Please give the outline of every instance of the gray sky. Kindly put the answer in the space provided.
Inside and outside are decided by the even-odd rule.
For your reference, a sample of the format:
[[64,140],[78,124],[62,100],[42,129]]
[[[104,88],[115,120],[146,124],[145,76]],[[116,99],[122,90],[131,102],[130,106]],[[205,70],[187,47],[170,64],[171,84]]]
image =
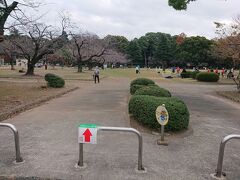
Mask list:
[[42,7],[41,13],[47,12],[44,18],[49,24],[55,24],[56,22],[58,12],[67,11],[71,16],[72,21],[80,28],[95,33],[101,37],[105,36],[108,34],[125,36],[129,39],[133,39],[135,37],[139,37],[148,32],[160,32],[169,33],[173,35],[182,33],[183,32],[189,36],[194,35],[199,35],[211,38],[215,37],[215,30],[214,21],[221,22],[230,22],[235,15],[240,14],[240,0],[198,0],[189,5],[187,11],[177,11],[168,6],[168,0],[45,0],[46,5]]

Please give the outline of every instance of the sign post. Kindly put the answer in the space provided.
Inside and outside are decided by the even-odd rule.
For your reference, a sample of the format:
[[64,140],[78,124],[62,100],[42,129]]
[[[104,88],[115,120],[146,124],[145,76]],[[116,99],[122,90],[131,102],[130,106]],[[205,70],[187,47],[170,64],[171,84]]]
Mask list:
[[158,106],[158,108],[156,110],[156,118],[158,122],[161,126],[161,139],[157,141],[157,144],[160,145],[168,145],[168,144],[164,139],[164,130],[165,126],[168,122],[169,118],[169,115],[167,109],[166,110],[164,103],[162,106]]
[[81,124],[79,125],[78,134],[78,142],[80,143],[97,144],[97,125],[95,124]]
[[78,130],[78,135],[79,151],[79,157],[78,166],[80,167],[84,167],[83,160],[83,144],[97,144],[97,125],[95,124],[80,124]]

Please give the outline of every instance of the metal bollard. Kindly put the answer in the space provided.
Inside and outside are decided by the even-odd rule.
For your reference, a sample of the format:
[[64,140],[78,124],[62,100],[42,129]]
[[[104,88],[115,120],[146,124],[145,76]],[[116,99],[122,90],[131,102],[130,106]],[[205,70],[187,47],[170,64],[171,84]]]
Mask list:
[[[143,146],[142,148],[143,144],[142,136],[140,132],[133,128],[117,127],[106,127],[100,126],[99,125],[98,130],[103,131],[115,131],[130,132],[135,133],[138,137],[139,144],[138,149],[138,169],[139,171],[143,171],[144,169],[143,164],[142,166],[142,162]],[[78,166],[83,167],[83,145],[81,142],[79,145],[79,157]]]
[[217,166],[216,175],[215,173],[216,178],[221,178],[223,175],[222,169],[223,165],[224,152],[226,143],[230,140],[233,139],[240,139],[240,135],[232,134],[233,135],[229,135],[223,138],[223,140],[221,142],[219,149],[218,162]]
[[18,131],[14,125],[7,123],[0,123],[0,127],[5,127],[9,128],[13,131],[14,135],[15,145],[16,156],[16,160],[17,164],[19,162],[23,162],[23,160],[21,156],[20,149],[19,136]]

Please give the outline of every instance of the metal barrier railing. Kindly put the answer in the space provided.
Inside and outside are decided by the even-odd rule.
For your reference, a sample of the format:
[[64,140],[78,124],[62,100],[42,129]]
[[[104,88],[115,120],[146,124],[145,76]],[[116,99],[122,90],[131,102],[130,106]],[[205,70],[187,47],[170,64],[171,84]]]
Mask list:
[[217,168],[216,172],[215,177],[220,178],[223,176],[225,176],[225,175],[222,170],[223,164],[224,152],[226,143],[230,140],[233,139],[240,139],[240,135],[232,134],[233,135],[229,135],[223,138],[223,140],[221,142],[219,150],[218,161]]
[[[100,126],[99,125],[98,130],[103,131],[117,131],[130,132],[135,133],[138,137],[139,144],[138,147],[138,170],[144,170],[144,168],[142,164],[142,160],[143,148],[143,143],[142,136],[140,132],[133,128],[117,127],[106,127]],[[82,167],[84,166],[83,161],[83,143],[80,143],[79,146],[79,157],[78,166]]]
[[20,153],[20,150],[19,137],[18,131],[14,125],[7,123],[0,123],[0,127],[5,127],[9,128],[13,131],[14,135],[15,144],[16,156],[16,160],[17,164],[19,162],[23,162],[23,160]]

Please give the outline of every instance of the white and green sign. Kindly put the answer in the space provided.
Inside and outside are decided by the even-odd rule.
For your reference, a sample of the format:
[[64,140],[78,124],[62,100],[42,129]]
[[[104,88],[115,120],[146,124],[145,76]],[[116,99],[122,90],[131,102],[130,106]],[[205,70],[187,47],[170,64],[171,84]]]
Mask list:
[[97,144],[97,125],[95,124],[80,124],[78,130],[78,143],[82,143]]

